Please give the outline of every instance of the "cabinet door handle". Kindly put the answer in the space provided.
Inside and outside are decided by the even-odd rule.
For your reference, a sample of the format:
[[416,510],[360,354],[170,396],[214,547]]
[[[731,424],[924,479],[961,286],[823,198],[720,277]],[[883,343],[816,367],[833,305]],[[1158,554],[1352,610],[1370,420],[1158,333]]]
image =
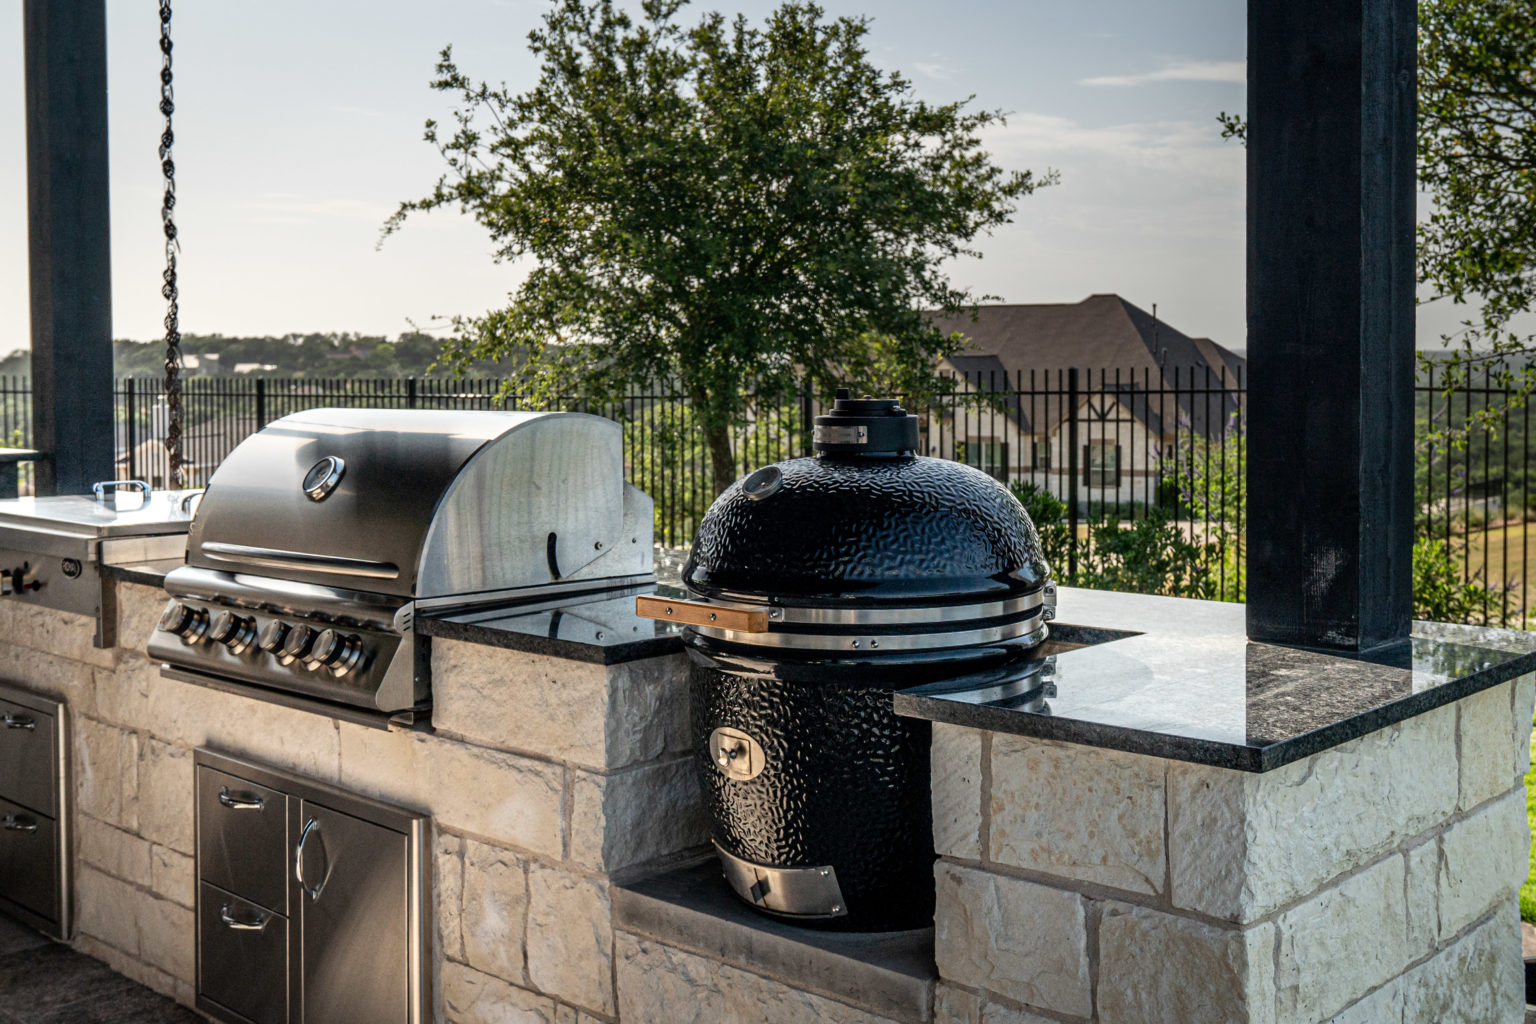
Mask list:
[[264,800],[261,796],[254,794],[237,794],[232,792],[228,786],[222,788],[218,796],[219,803],[225,807],[236,810],[251,809],[261,809],[264,805]]
[[248,918],[235,917],[233,904],[225,904],[221,909],[220,919],[230,930],[253,931],[261,932],[272,917],[271,913],[256,912]]
[[[295,866],[295,872],[296,878],[304,892],[309,896],[312,902],[318,900],[328,877],[321,877],[318,885],[311,887],[307,882],[304,876],[304,854],[306,845],[312,832],[319,830],[319,821],[314,818],[309,818],[303,827],[299,841],[296,847]],[[322,846],[321,851],[324,855],[323,840],[321,839]],[[328,864],[326,874],[328,876]]]
[[14,729],[35,730],[35,721],[31,716],[7,712],[1,720],[7,729]]
[[28,816],[12,814],[6,814],[0,821],[0,827],[7,831],[12,831],[28,833],[36,833],[39,827],[36,820]]

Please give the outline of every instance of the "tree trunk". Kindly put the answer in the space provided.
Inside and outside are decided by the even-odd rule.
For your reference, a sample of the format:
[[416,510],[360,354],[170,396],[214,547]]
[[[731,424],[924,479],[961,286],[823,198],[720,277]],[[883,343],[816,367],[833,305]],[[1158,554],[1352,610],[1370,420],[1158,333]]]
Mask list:
[[705,430],[706,442],[709,453],[714,495],[719,495],[737,479],[737,471],[734,456],[731,449],[729,425],[723,423],[706,425]]

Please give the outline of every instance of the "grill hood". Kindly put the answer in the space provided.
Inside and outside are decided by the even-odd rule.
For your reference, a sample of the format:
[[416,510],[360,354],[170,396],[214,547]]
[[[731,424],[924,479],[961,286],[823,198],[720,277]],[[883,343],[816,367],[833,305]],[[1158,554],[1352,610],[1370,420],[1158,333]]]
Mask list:
[[639,545],[640,533],[626,528],[626,508],[649,546],[649,500],[623,482],[622,429],[610,420],[574,413],[346,409],[324,408],[289,415],[275,421],[237,446],[213,475],[189,533],[187,565],[219,572],[279,577],[296,582],[416,599],[492,593],[580,577],[582,569],[618,545]]

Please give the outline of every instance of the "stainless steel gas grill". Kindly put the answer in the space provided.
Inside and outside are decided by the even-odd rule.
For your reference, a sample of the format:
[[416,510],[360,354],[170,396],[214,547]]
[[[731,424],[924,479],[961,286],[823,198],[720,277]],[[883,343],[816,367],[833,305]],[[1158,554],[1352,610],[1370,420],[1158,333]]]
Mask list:
[[97,623],[96,646],[109,648],[115,644],[116,617],[113,586],[103,578],[102,570],[110,566],[182,559],[198,491],[151,492],[148,486],[135,480],[96,484],[95,494],[0,500],[0,600],[33,604],[94,617]]
[[187,564],[166,575],[169,603],[148,648],[169,673],[302,705],[318,700],[360,709],[369,715],[409,713],[430,701],[426,644],[412,630],[417,614],[520,604],[653,582],[652,502],[623,479],[622,430],[611,421],[584,414],[320,409],[283,417],[241,443],[218,468],[209,484],[188,538]]

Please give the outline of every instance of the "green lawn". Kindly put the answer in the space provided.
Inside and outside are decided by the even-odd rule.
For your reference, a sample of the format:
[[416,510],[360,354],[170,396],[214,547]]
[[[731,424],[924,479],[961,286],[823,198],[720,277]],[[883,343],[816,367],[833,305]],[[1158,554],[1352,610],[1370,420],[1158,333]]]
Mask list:
[[[1520,608],[1536,605],[1536,581],[1531,570],[1536,567],[1536,521],[1521,524],[1499,525],[1488,531],[1474,530],[1467,537],[1466,559],[1471,572],[1483,571],[1485,581],[1496,586],[1508,581],[1514,584],[1508,598],[1512,627],[1519,628],[1515,619]],[[1493,620],[1498,621],[1500,611],[1496,607]]]

